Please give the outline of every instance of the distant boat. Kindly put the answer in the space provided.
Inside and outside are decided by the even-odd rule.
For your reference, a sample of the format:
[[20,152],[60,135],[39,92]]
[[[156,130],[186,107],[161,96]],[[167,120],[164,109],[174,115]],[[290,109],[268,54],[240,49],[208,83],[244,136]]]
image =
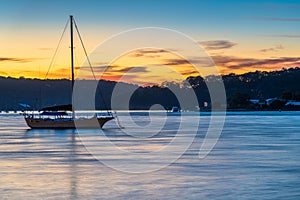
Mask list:
[[180,112],[180,108],[176,106],[173,106],[171,112]]
[[[106,113],[102,114],[96,114],[89,118],[76,118],[72,105],[61,105],[57,106],[54,106],[41,109],[38,114],[26,112],[24,112],[24,117],[26,122],[29,127],[33,128],[46,129],[50,128],[57,129],[65,129],[86,128],[96,128],[103,127],[105,123],[115,118],[114,117],[111,112],[107,111]],[[73,42],[73,23],[74,21],[73,16],[70,16],[70,20],[71,42],[71,60],[72,90],[73,92],[74,80],[74,64],[73,55],[74,57],[73,50],[74,49]]]

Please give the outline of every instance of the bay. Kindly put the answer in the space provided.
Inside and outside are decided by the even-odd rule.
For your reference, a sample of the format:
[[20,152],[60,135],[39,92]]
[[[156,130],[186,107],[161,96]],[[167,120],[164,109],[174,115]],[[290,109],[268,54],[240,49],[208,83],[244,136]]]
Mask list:
[[[168,121],[158,134],[144,138],[139,138],[125,134],[127,130],[131,130],[121,112],[120,115],[121,125],[126,128],[121,130],[115,122],[109,122],[104,129],[105,136],[99,136],[108,139],[118,147],[130,152],[140,153],[151,152],[168,145],[177,134],[178,125],[183,119],[187,126],[190,121],[200,118],[200,125],[197,134],[192,143],[181,157],[163,168],[160,160],[155,160],[150,164],[159,169],[151,172],[139,173],[129,173],[107,165],[104,159],[115,160],[120,168],[129,161],[134,162],[142,169],[148,167],[149,163],[139,163],[133,155],[122,156],[108,151],[105,147],[105,139],[101,143],[95,140],[95,144],[103,153],[102,160],[92,155],[84,145],[81,137],[76,130],[30,130],[26,125],[22,116],[14,114],[0,114],[0,199],[7,199],[257,199],[300,199],[300,112],[228,112],[221,136],[211,152],[203,159],[199,159],[199,151],[209,123],[210,115],[206,113],[202,114],[190,112],[182,114],[182,118],[178,115],[167,116]],[[131,114],[138,126],[143,127],[150,123],[160,124],[162,117],[158,112],[150,118],[146,112],[136,112]],[[183,137],[193,137],[189,133],[189,129],[185,129]],[[151,129],[144,128],[145,133],[151,133]]]

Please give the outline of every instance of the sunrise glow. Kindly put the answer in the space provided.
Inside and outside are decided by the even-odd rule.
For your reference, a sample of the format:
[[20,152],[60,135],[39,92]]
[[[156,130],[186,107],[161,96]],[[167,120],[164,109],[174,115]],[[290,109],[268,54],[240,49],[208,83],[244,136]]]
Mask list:
[[[69,15],[73,14],[77,22],[88,53],[92,52],[97,46],[112,36],[126,30],[139,27],[147,27],[151,26],[167,28],[178,31],[189,36],[203,47],[212,58],[221,74],[235,73],[239,74],[258,70],[263,71],[278,70],[284,68],[298,67],[300,62],[299,47],[299,21],[299,13],[296,5],[279,1],[274,4],[263,3],[259,1],[245,2],[223,2],[213,3],[203,2],[186,4],[187,14],[180,16],[176,15],[172,5],[164,2],[162,6],[167,8],[163,18],[156,16],[155,4],[141,2],[133,5],[122,5],[140,12],[125,11],[118,6],[116,11],[125,18],[121,20],[112,13],[100,12],[96,9],[100,2],[92,2],[90,7],[81,9],[81,2],[71,6],[61,2],[33,2],[31,6],[18,1],[13,7],[8,5],[1,12],[2,17],[0,39],[0,76],[11,77],[39,78],[43,79],[48,78],[53,79],[70,78],[70,46],[67,31],[62,40],[62,46],[60,47],[48,73],[48,70],[61,34]],[[189,64],[183,62],[183,58],[166,51],[143,49],[120,56],[101,77],[108,80],[123,81],[140,84],[147,83],[160,83],[164,81],[173,81],[185,79],[189,76],[196,76],[200,74]],[[75,40],[75,65],[78,70],[85,61],[85,56],[77,36]],[[50,11],[55,3],[67,10],[61,9],[54,17]],[[203,5],[212,7],[214,12],[200,11]],[[101,67],[101,63],[92,63],[96,73]],[[106,2],[104,7],[114,7],[110,3]],[[39,8],[39,12],[34,13],[30,10]],[[228,14],[236,9],[234,16]],[[178,61],[173,65],[167,61]],[[93,78],[87,74],[86,79]],[[109,62],[104,57],[103,62]],[[16,7],[24,12],[17,11]],[[182,7],[176,4],[176,8]],[[231,7],[230,11],[225,9]]]

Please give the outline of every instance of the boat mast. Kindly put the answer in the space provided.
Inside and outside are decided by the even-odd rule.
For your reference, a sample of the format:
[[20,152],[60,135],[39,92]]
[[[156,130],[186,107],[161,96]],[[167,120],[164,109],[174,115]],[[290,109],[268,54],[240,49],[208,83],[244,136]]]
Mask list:
[[[71,85],[72,83],[71,88],[71,100],[73,96],[74,78],[74,54],[73,49],[74,51],[73,38],[73,17],[74,16],[70,15],[70,25],[71,47],[71,72],[72,80]],[[75,118],[75,114],[73,109],[73,105],[72,108],[72,115],[73,119]]]
[[71,67],[72,83],[72,88],[71,90],[73,94],[74,78],[74,54],[73,49],[74,51],[73,40],[73,17],[74,16],[70,15],[70,26],[71,42]]

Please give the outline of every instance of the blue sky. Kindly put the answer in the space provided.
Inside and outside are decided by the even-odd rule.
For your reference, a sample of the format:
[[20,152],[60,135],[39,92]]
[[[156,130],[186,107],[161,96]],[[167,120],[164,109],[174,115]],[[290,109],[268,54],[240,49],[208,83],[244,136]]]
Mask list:
[[157,0],[145,1],[136,0],[122,1],[61,1],[56,0],[50,1],[38,1],[36,0],[26,1],[7,0],[9,1],[2,1],[1,12],[0,11],[1,24],[12,24],[31,27],[32,26],[46,24],[50,26],[56,26],[67,16],[71,14],[75,15],[82,24],[90,24],[101,23],[104,29],[110,28],[121,29],[145,26],[162,26],[166,27],[187,30],[188,32],[199,31],[204,27],[207,32],[211,29],[224,28],[240,32],[253,31],[260,33],[260,29],[265,28],[262,32],[284,31],[289,32],[296,32],[300,30],[292,23],[279,23],[283,30],[267,20],[256,20],[245,20],[256,18],[299,18],[299,14],[300,2],[294,1],[232,1],[199,1],[195,0],[179,1],[173,1],[169,0],[161,1]]

